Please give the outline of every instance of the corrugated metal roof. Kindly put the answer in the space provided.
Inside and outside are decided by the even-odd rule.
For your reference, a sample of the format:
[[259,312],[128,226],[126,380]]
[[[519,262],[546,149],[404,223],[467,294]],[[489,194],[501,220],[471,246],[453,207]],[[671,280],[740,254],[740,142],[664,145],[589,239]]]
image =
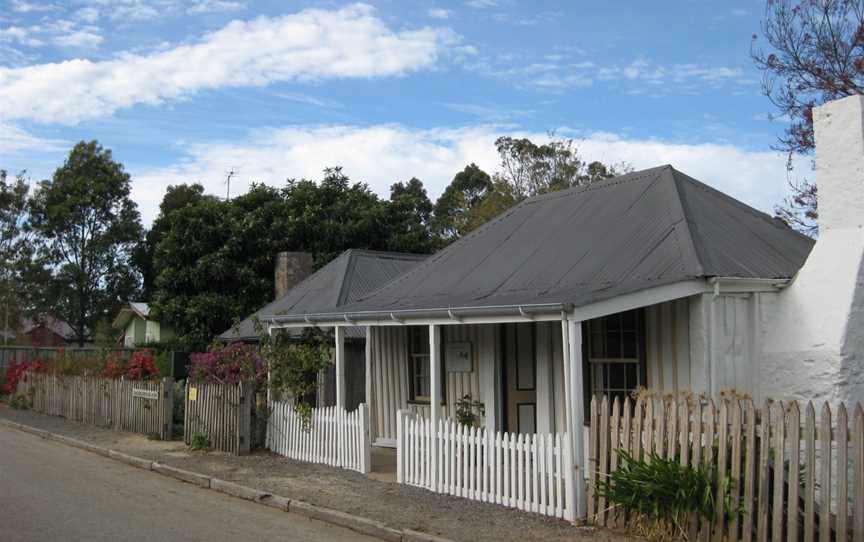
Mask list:
[[652,287],[688,279],[714,276],[775,279],[791,278],[803,264],[814,242],[784,224],[666,165],[526,200],[428,259],[399,278],[359,301],[338,307],[323,308],[320,313],[438,309],[452,307],[487,307],[553,303],[582,305]]
[[[258,335],[254,328],[254,318],[264,319],[274,315],[315,313],[328,308],[338,307],[361,298],[407,271],[429,256],[423,255],[363,250],[347,250],[339,256],[294,287],[283,297],[263,307],[231,329],[221,334],[220,338],[224,340],[256,339]],[[347,328],[345,335],[349,337],[365,337],[365,331],[361,328]]]

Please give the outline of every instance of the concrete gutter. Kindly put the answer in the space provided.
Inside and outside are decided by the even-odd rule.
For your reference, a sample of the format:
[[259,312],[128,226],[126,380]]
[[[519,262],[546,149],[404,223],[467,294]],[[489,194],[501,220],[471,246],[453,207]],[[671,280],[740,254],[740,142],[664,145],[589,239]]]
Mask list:
[[454,542],[447,539],[409,529],[401,530],[389,527],[383,523],[375,520],[316,505],[288,497],[276,495],[254,488],[166,465],[161,463],[141,458],[72,438],[4,419],[0,419],[1,425],[35,435],[41,438],[84,450],[139,468],[147,470],[204,488],[235,497],[346,528],[390,542]]

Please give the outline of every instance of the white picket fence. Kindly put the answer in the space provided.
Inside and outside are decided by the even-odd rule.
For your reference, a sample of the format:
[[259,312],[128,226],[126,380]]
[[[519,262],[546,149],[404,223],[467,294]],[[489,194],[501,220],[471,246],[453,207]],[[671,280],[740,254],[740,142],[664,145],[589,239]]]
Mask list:
[[[544,515],[574,520],[575,510],[567,495],[572,495],[575,482],[575,471],[567,467],[571,462],[567,443],[568,434],[542,435],[529,435],[495,432],[459,424],[449,419],[439,420],[438,430],[433,434],[431,421],[408,411],[397,412],[397,481],[447,494],[484,502],[494,503]],[[432,472],[432,438],[437,439],[438,469]]]
[[304,427],[303,420],[295,412],[292,404],[287,401],[271,401],[271,411],[267,428],[267,447],[275,453],[297,460],[328,465],[368,473],[371,469],[371,447],[369,427],[369,412],[366,404],[360,404],[356,410],[349,412],[345,409],[333,406],[313,409],[309,425]]

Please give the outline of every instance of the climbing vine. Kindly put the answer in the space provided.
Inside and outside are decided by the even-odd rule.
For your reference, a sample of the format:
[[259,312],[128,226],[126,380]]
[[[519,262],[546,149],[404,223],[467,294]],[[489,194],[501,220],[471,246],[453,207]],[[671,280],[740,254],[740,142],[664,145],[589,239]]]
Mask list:
[[301,335],[292,335],[286,330],[274,330],[273,335],[261,334],[261,351],[270,372],[268,385],[272,396],[277,399],[293,399],[293,408],[303,422],[304,426],[308,427],[315,402],[317,388],[318,374],[331,364],[331,337],[319,329],[305,329]]

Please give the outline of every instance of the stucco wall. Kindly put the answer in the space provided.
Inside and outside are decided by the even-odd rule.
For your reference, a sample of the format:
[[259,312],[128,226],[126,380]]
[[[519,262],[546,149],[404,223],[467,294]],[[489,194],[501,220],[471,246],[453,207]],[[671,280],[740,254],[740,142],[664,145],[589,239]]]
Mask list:
[[814,126],[816,146],[816,178],[819,188],[819,238],[803,267],[790,285],[775,296],[766,296],[762,305],[763,344],[760,365],[760,385],[765,392],[776,398],[854,402],[864,400],[864,303],[862,257],[864,253],[864,96],[854,96],[829,103],[814,110]]

